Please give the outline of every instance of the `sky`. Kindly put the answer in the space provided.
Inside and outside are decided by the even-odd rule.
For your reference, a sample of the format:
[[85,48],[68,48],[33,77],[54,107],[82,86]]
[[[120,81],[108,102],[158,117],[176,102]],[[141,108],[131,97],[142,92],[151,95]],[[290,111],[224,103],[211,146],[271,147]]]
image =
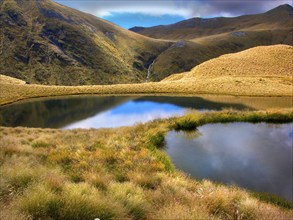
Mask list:
[[121,0],[53,0],[59,3],[94,15],[110,21],[127,29],[136,26],[150,27],[151,26],[166,24],[170,24],[193,17],[200,17],[207,18],[223,16],[227,17],[240,16],[238,15],[261,13],[283,4],[292,4],[292,0],[127,0],[129,1]]

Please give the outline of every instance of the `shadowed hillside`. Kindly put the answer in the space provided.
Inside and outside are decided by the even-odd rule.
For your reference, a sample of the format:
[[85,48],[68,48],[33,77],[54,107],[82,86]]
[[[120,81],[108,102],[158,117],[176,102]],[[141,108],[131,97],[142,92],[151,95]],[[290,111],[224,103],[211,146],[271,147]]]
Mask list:
[[69,97],[61,99],[38,100],[40,101],[33,100],[15,105],[7,106],[0,108],[0,125],[3,126],[15,127],[18,126],[28,127],[51,128],[61,128],[71,123],[82,120],[86,118],[91,117],[97,114],[108,110],[125,102],[132,99],[131,97],[122,97],[106,96],[94,97]]
[[248,15],[232,18],[226,18],[222,17],[209,19],[195,18],[190,19],[170,25],[163,25],[147,28],[136,27],[131,30],[150,37],[162,39],[176,40],[178,41],[157,57],[156,61],[152,67],[151,79],[155,80],[159,80],[173,73],[187,71],[195,66],[208,60],[224,54],[237,52],[257,46],[265,45],[284,44],[293,45],[293,13],[292,6],[288,5],[282,5],[263,14]]
[[109,22],[91,15],[57,4],[50,0],[0,0],[0,72],[2,74],[14,77],[33,83],[67,85],[100,84],[135,82],[145,81],[147,73],[147,68],[152,59],[157,56],[170,45],[165,41],[151,39],[123,29]]

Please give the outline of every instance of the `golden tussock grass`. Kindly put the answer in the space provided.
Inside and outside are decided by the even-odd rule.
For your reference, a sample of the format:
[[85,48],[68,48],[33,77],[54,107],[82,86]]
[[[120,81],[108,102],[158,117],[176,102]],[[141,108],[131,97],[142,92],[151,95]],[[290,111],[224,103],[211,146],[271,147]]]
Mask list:
[[107,219],[229,219],[288,219],[293,217],[292,210],[282,208],[259,200],[251,194],[242,189],[215,184],[209,181],[199,181],[189,178],[180,171],[176,170],[164,151],[160,150],[166,132],[180,124],[181,126],[187,121],[193,125],[215,122],[239,121],[251,121],[288,122],[293,120],[292,109],[283,110],[248,112],[240,112],[227,110],[221,112],[199,113],[193,112],[186,116],[155,121],[130,127],[124,127],[113,129],[66,130],[25,128],[10,128],[0,127],[0,195],[1,219],[92,219],[96,218]]

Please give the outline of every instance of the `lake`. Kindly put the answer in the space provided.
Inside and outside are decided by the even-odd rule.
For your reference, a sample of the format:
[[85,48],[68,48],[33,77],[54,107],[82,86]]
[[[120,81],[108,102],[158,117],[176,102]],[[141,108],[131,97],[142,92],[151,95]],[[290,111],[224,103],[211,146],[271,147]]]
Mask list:
[[209,124],[199,127],[197,131],[191,132],[182,132],[170,131],[166,137],[166,142],[167,146],[166,151],[177,168],[197,179],[207,179],[221,183],[243,187],[255,191],[272,193],[284,198],[291,200],[293,199],[292,188],[293,182],[292,178],[293,128],[293,123],[289,124],[271,124],[261,123],[257,124],[245,123],[229,123],[227,124]]
[[292,107],[292,97],[244,97],[222,96],[205,96],[195,97],[163,96],[76,96],[74,97],[59,97],[44,99],[34,99],[0,107],[0,126],[7,126],[14,127],[18,126],[48,128],[61,128],[65,129],[82,128],[101,128],[125,126],[131,125],[156,119],[182,115],[189,109],[204,111],[209,110],[220,110],[230,108],[241,110],[246,109],[252,110],[259,109],[264,109],[274,107]]

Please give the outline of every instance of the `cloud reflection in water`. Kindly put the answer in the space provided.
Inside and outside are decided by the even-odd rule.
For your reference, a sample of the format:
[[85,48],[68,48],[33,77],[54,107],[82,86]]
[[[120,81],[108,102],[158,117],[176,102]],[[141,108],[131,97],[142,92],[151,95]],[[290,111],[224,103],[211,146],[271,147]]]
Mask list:
[[176,133],[175,131],[171,131],[167,136],[167,152],[176,166],[180,169],[188,173],[192,176],[198,179],[209,179],[228,184],[233,184],[253,190],[273,193],[291,200],[293,199],[292,190],[292,174],[293,170],[292,166],[293,140],[292,134],[293,128],[293,124],[285,124],[277,125],[261,123],[260,124],[240,123],[231,123],[227,124],[210,124],[199,127],[198,132],[202,134],[193,139],[186,138],[183,132]]
[[102,112],[94,116],[68,125],[64,127],[64,129],[85,128],[107,128],[114,127],[127,126],[145,122],[160,118],[167,118],[173,116],[180,115],[184,114],[185,109],[171,104],[165,104],[146,101],[137,102],[129,101],[117,107],[107,111]]

